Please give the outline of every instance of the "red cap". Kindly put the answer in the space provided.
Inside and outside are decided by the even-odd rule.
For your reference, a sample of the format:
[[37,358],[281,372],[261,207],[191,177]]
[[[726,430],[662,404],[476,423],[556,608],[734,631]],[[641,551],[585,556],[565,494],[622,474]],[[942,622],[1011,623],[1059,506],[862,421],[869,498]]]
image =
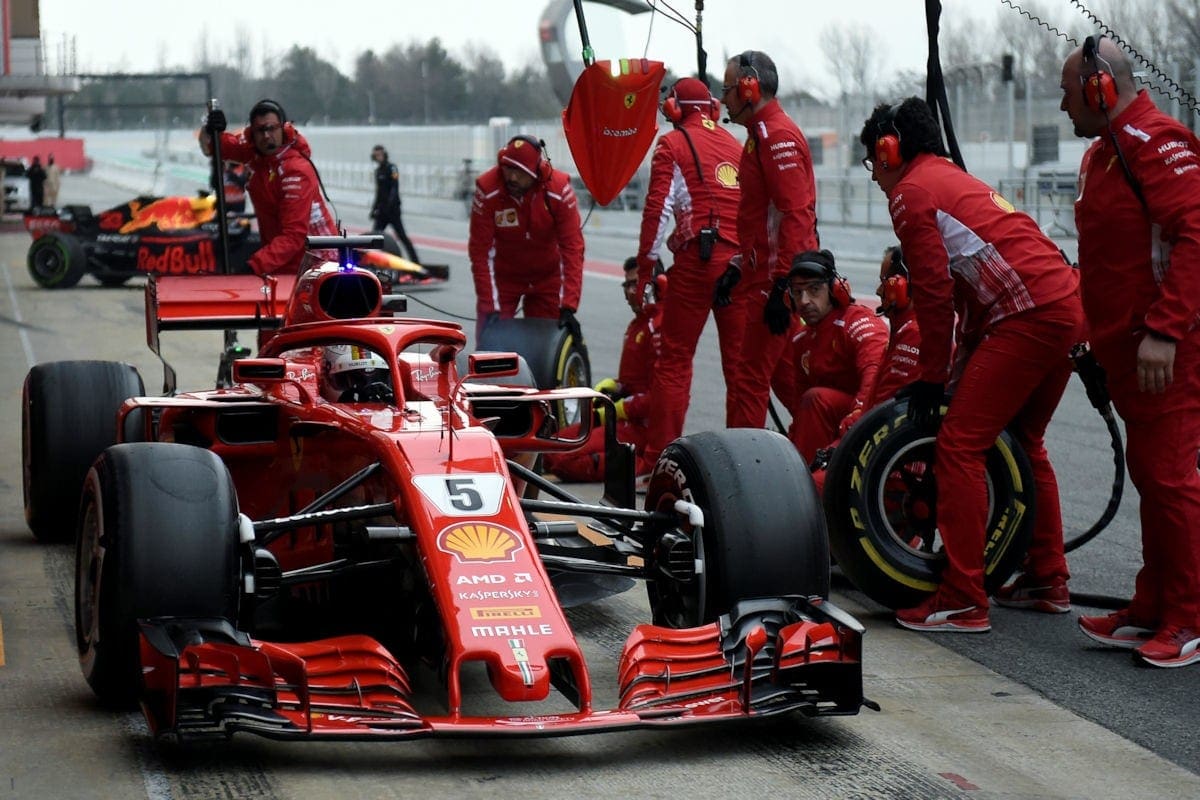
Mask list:
[[512,166],[522,170],[534,178],[538,178],[538,168],[541,158],[539,146],[524,138],[516,137],[508,142],[500,151],[498,160],[501,166]]
[[675,98],[681,109],[685,113],[696,110],[706,110],[712,107],[713,99],[707,86],[697,78],[691,77],[686,77],[678,80],[672,88],[671,93]]

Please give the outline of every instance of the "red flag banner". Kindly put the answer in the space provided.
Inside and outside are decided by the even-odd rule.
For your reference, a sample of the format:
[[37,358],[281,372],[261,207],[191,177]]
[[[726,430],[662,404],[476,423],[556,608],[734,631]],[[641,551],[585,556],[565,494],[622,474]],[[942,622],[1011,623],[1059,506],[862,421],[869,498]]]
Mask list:
[[664,63],[645,59],[620,59],[616,76],[611,61],[598,61],[585,68],[575,83],[570,101],[563,113],[564,131],[580,177],[597,203],[603,206],[611,202],[633,177],[658,133],[657,117],[660,85],[665,75]]

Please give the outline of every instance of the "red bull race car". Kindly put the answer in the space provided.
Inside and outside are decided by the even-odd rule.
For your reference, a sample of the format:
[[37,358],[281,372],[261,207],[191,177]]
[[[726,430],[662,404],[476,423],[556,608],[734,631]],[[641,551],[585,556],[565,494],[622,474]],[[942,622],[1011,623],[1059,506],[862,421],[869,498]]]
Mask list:
[[[84,677],[105,705],[139,703],[156,737],[179,742],[224,739],[239,731],[281,739],[409,739],[438,736],[545,736],[762,718],[789,712],[811,715],[854,715],[862,705],[862,626],[829,601],[829,557],[824,515],[806,466],[785,437],[765,430],[732,430],[681,437],[663,452],[640,504],[634,491],[633,450],[617,442],[612,401],[586,387],[537,390],[522,359],[512,352],[471,353],[458,368],[467,337],[457,323],[395,316],[402,303],[370,271],[329,261],[298,276],[151,276],[146,290],[148,339],[157,353],[159,332],[240,325],[274,330],[255,357],[236,360],[231,387],[146,397],[136,369],[113,362],[60,362],[35,365],[23,386],[23,456],[27,520],[38,539],[76,541],[75,638]],[[632,627],[620,653],[613,708],[596,707],[594,681],[565,609],[632,586],[645,585],[652,619]],[[607,405],[604,498],[588,503],[530,469],[535,454],[580,448],[589,436],[593,404]],[[583,429],[572,439],[561,437],[556,405],[578,403]]]
[[[196,196],[141,196],[94,215],[89,206],[73,205],[59,209],[35,208],[24,216],[24,224],[34,238],[27,255],[27,267],[34,281],[44,288],[68,288],[76,285],[86,274],[93,274],[102,285],[118,287],[137,275],[202,275],[222,272],[217,252],[219,233],[215,195],[207,193]],[[398,243],[385,236],[385,249],[356,252],[359,265],[374,272],[388,292],[394,287],[412,288],[442,284],[450,277],[447,265],[420,265],[401,257]],[[247,260],[261,245],[261,238],[252,224],[253,215],[229,214],[227,218],[229,273],[250,274]]]

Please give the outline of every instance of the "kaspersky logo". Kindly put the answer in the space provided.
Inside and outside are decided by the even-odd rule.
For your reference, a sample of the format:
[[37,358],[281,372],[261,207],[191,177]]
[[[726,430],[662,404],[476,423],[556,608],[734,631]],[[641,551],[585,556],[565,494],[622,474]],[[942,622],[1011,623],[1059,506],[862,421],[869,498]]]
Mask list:
[[469,523],[450,526],[440,533],[437,540],[438,549],[454,556],[461,563],[474,563],[511,562],[515,561],[515,553],[523,549],[519,536],[513,531],[505,527],[484,523]]

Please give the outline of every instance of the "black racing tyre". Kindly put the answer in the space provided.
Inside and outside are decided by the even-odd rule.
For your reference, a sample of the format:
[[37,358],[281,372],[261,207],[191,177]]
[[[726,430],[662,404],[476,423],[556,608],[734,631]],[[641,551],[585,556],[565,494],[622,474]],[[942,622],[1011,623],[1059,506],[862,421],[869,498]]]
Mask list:
[[44,542],[70,541],[75,533],[80,493],[85,475],[95,458],[107,447],[117,442],[116,414],[125,400],[145,394],[142,378],[133,366],[123,363],[100,361],[62,361],[35,365],[25,378],[22,401],[22,457],[24,504],[27,523],[36,538]]
[[[884,403],[868,412],[847,433],[835,449],[826,473],[823,498],[833,556],[846,577],[874,601],[893,609],[913,607],[936,588],[946,559],[936,527],[936,488],[931,467],[935,441],[931,433],[915,429],[907,420],[907,400]],[[985,588],[990,592],[1002,586],[1021,563],[1033,532],[1035,491],[1031,467],[1023,450],[1010,434],[1004,431],[987,454],[986,469],[989,503],[984,565]]]
[[685,436],[671,443],[662,453],[648,482],[645,509],[670,512],[679,498],[702,508],[705,522],[699,531],[687,525],[657,533],[647,544],[647,587],[654,623],[678,629],[711,623],[742,599],[791,595],[828,597],[830,565],[826,525],[819,498],[807,467],[787,437],[762,429],[732,429]]
[[81,242],[74,235],[54,231],[46,233],[33,241],[27,253],[27,268],[32,278],[39,286],[50,289],[61,288],[69,288],[75,286],[87,271],[87,255]]
[[174,443],[130,443],[108,448],[97,460],[84,481],[76,550],[75,621],[77,649],[83,674],[97,696],[106,705],[123,708],[133,703],[142,690],[137,621],[144,618],[170,616],[224,619],[234,624],[238,618],[241,573],[236,493],[224,462],[208,450]]
[[[539,388],[544,389],[591,386],[590,361],[585,347],[554,319],[532,318],[496,319],[486,326],[479,342],[479,351],[514,351],[523,356],[530,366]],[[557,414],[561,425],[566,426],[578,422],[579,404],[574,401],[565,401],[558,404]]]

